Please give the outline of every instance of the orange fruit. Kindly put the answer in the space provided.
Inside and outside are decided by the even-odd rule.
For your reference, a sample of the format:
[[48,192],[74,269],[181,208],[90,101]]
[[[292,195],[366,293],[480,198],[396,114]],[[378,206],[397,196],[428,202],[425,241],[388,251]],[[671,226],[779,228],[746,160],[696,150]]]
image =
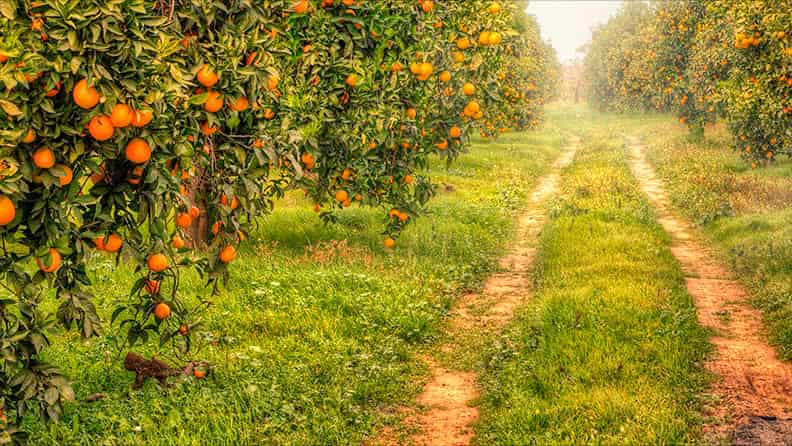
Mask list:
[[73,90],[73,99],[76,104],[82,108],[86,109],[90,109],[97,105],[100,99],[98,91],[93,86],[89,86],[86,79],[78,81]]
[[49,273],[55,272],[60,266],[61,262],[61,256],[55,248],[49,248],[49,262],[41,258],[37,258],[36,261],[38,267],[42,272]]
[[178,235],[174,235],[172,238],[172,246],[176,249],[180,249],[184,247],[185,246],[185,242],[182,237]]
[[46,147],[42,147],[34,152],[33,157],[33,162],[36,167],[44,169],[48,169],[54,166],[55,162],[55,157],[53,151]]
[[189,330],[187,326],[188,325],[181,325],[179,329],[179,331],[181,335],[185,335],[187,334]]
[[66,186],[72,182],[73,178],[73,173],[72,169],[67,166],[63,165],[57,165],[64,171],[64,175],[59,177],[59,183],[61,187]]
[[460,138],[461,134],[461,130],[458,126],[454,126],[450,128],[449,133],[450,136],[455,139]]
[[305,14],[308,10],[309,5],[308,4],[307,0],[300,0],[293,4],[293,8],[295,13],[300,14]]
[[445,83],[450,82],[450,81],[452,77],[450,72],[448,71],[444,71],[439,75],[439,79],[443,82]]
[[345,82],[348,86],[353,87],[357,86],[357,81],[358,81],[357,77],[355,74],[351,74],[346,78]]
[[194,377],[197,379],[201,379],[205,378],[206,372],[205,372],[201,370],[195,369],[193,373]]
[[234,247],[230,245],[227,245],[220,251],[219,256],[220,261],[227,264],[234,260],[236,256],[236,251]]
[[201,125],[201,129],[203,134],[208,136],[213,134],[217,132],[218,128],[215,126],[209,126],[209,122],[205,122]]
[[501,6],[497,3],[492,3],[488,8],[488,12],[491,14],[496,14],[500,12],[501,10]]
[[390,237],[387,237],[384,241],[384,246],[388,249],[390,249],[394,247],[395,245],[395,240]]
[[88,128],[92,137],[98,141],[105,141],[113,137],[115,128],[114,129],[111,118],[105,115],[98,115],[91,119]]
[[220,201],[222,205],[229,206],[232,210],[237,208],[239,203],[236,197],[232,197],[229,204],[229,202],[228,198],[225,194],[220,197]]
[[171,312],[170,308],[166,303],[160,302],[155,306],[154,310],[154,314],[157,319],[162,320],[166,319],[170,316]]
[[339,202],[343,202],[347,201],[349,197],[347,192],[343,190],[338,190],[335,195],[335,199]]
[[36,132],[31,129],[29,129],[25,135],[22,140],[23,143],[29,144],[35,141],[36,137]]
[[119,251],[123,245],[123,241],[119,235],[113,233],[108,236],[107,240],[103,240],[104,246],[104,250],[108,252],[114,253]]
[[168,268],[168,258],[163,254],[159,253],[151,255],[148,259],[147,264],[149,268],[152,272],[161,272]]
[[411,119],[415,119],[417,115],[417,112],[415,108],[409,108],[406,113],[407,113],[407,116]]
[[134,110],[126,104],[116,104],[113,109],[111,113],[110,119],[113,126],[117,128],[123,128],[129,126],[132,122],[133,118],[135,114]]
[[16,215],[16,208],[14,204],[11,199],[4,195],[0,195],[0,226],[4,226],[7,225],[13,221]]
[[204,104],[204,110],[211,113],[214,113],[221,110],[223,106],[224,102],[220,94],[215,91],[211,90],[207,94],[207,98]]
[[229,104],[229,108],[230,108],[235,111],[240,112],[245,111],[249,106],[249,102],[247,98],[243,97],[239,97],[233,102]]
[[471,96],[475,94],[476,90],[475,86],[471,83],[466,83],[463,87],[463,93],[468,96]]
[[457,40],[456,42],[457,48],[464,50],[470,47],[470,42],[468,38],[463,37],[458,39]]
[[200,84],[208,88],[214,86],[219,80],[218,74],[214,72],[212,68],[208,65],[204,64],[197,73],[197,79]]
[[502,37],[500,33],[496,32],[492,32],[489,36],[489,40],[488,44],[493,45],[497,45],[501,43],[502,41]]
[[190,216],[193,218],[198,218],[200,215],[200,208],[199,208],[196,206],[191,206],[189,212]]
[[138,128],[143,127],[147,125],[152,121],[153,117],[153,111],[146,109],[142,110],[135,110],[132,116],[131,125]]
[[176,218],[176,224],[181,228],[187,228],[192,224],[192,220],[193,220],[189,213],[183,212],[184,213],[179,213]]
[[140,138],[134,138],[127,144],[125,152],[126,158],[129,161],[136,164],[143,164],[149,160],[151,156],[151,149],[148,143],[144,140]]

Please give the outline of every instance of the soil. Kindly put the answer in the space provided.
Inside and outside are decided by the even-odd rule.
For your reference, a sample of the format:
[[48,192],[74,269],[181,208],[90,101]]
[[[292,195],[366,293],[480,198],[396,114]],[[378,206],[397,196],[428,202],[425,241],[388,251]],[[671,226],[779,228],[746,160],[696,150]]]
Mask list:
[[[546,220],[543,203],[558,190],[561,169],[570,164],[576,152],[579,139],[575,138],[554,163],[550,173],[540,179],[530,198],[527,210],[520,218],[518,224],[518,236],[510,253],[501,259],[500,264],[503,271],[490,277],[486,283],[481,293],[468,295],[461,299],[452,314],[448,329],[468,332],[492,332],[501,328],[512,319],[515,310],[531,297],[531,286],[528,275],[533,265],[536,250],[534,246],[538,235]],[[427,410],[410,418],[405,422],[415,426],[417,433],[410,438],[414,444],[424,446],[468,446],[475,434],[472,426],[479,416],[479,409],[472,405],[478,394],[476,373],[467,371],[453,370],[439,365],[434,358],[428,357],[426,361],[430,368],[431,378],[416,401]],[[447,353],[454,348],[447,344],[442,350]],[[478,310],[483,307],[487,307],[484,313]]]
[[744,288],[733,278],[733,274],[721,265],[709,249],[698,240],[690,224],[672,213],[667,195],[646,158],[643,146],[634,137],[630,142],[633,171],[659,217],[659,221],[672,238],[672,251],[680,263],[686,278],[687,289],[696,302],[699,323],[713,331],[711,341],[715,347],[715,352],[706,365],[718,377],[711,390],[713,402],[706,412],[714,420],[705,427],[705,431],[714,441],[726,441],[735,445],[792,445],[792,367],[779,359],[774,349],[761,338],[762,325],[760,313],[751,306]]

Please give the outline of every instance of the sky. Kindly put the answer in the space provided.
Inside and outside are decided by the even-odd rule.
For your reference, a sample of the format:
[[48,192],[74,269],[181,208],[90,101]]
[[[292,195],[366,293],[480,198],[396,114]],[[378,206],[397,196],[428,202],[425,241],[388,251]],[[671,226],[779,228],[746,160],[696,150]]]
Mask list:
[[560,61],[565,62],[582,56],[575,51],[590,40],[592,27],[605,22],[621,7],[622,0],[531,0],[529,4],[527,11],[537,17],[541,30],[543,38],[551,43],[556,50]]

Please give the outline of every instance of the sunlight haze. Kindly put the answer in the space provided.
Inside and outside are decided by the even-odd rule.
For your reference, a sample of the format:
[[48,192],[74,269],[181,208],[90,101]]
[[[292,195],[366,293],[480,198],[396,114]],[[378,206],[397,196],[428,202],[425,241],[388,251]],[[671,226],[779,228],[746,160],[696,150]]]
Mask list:
[[591,29],[595,26],[605,22],[617,11],[622,4],[622,0],[593,0],[589,1],[551,0],[535,0],[530,2],[527,11],[537,17],[543,38],[549,41],[556,50],[560,61],[565,62],[576,58],[576,51],[591,39]]

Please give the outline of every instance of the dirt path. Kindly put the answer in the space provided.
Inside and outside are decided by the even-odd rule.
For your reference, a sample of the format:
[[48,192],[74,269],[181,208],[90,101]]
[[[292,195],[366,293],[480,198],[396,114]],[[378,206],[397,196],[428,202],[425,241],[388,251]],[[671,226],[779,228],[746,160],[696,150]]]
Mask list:
[[726,440],[739,445],[792,445],[792,367],[780,361],[773,348],[760,338],[762,327],[761,314],[750,306],[744,289],[701,243],[696,240],[690,225],[671,212],[668,198],[661,183],[646,158],[643,147],[638,139],[631,138],[629,142],[632,155],[632,169],[659,216],[659,221],[673,239],[672,251],[682,265],[688,290],[695,300],[700,323],[715,332],[711,340],[717,350],[706,366],[719,377],[712,390],[715,399],[709,410],[715,421],[706,427],[707,433],[720,440]]
[[[560,170],[571,162],[577,150],[579,139],[574,138],[555,162],[550,173],[540,179],[530,198],[527,210],[519,220],[516,242],[510,253],[501,259],[500,265],[505,270],[489,278],[480,294],[467,295],[461,300],[452,314],[450,330],[461,330],[466,333],[491,332],[503,327],[512,317],[516,308],[527,300],[531,294],[529,277],[536,251],[535,245],[536,239],[546,219],[543,205],[548,198],[556,192],[560,178]],[[478,395],[476,373],[453,370],[440,366],[433,357],[426,360],[433,375],[416,401],[428,410],[411,420],[419,430],[411,439],[415,444],[423,446],[460,446],[469,444],[474,435],[471,425],[479,416],[478,408],[469,405]],[[454,347],[449,345],[442,348],[446,352],[452,351]]]

